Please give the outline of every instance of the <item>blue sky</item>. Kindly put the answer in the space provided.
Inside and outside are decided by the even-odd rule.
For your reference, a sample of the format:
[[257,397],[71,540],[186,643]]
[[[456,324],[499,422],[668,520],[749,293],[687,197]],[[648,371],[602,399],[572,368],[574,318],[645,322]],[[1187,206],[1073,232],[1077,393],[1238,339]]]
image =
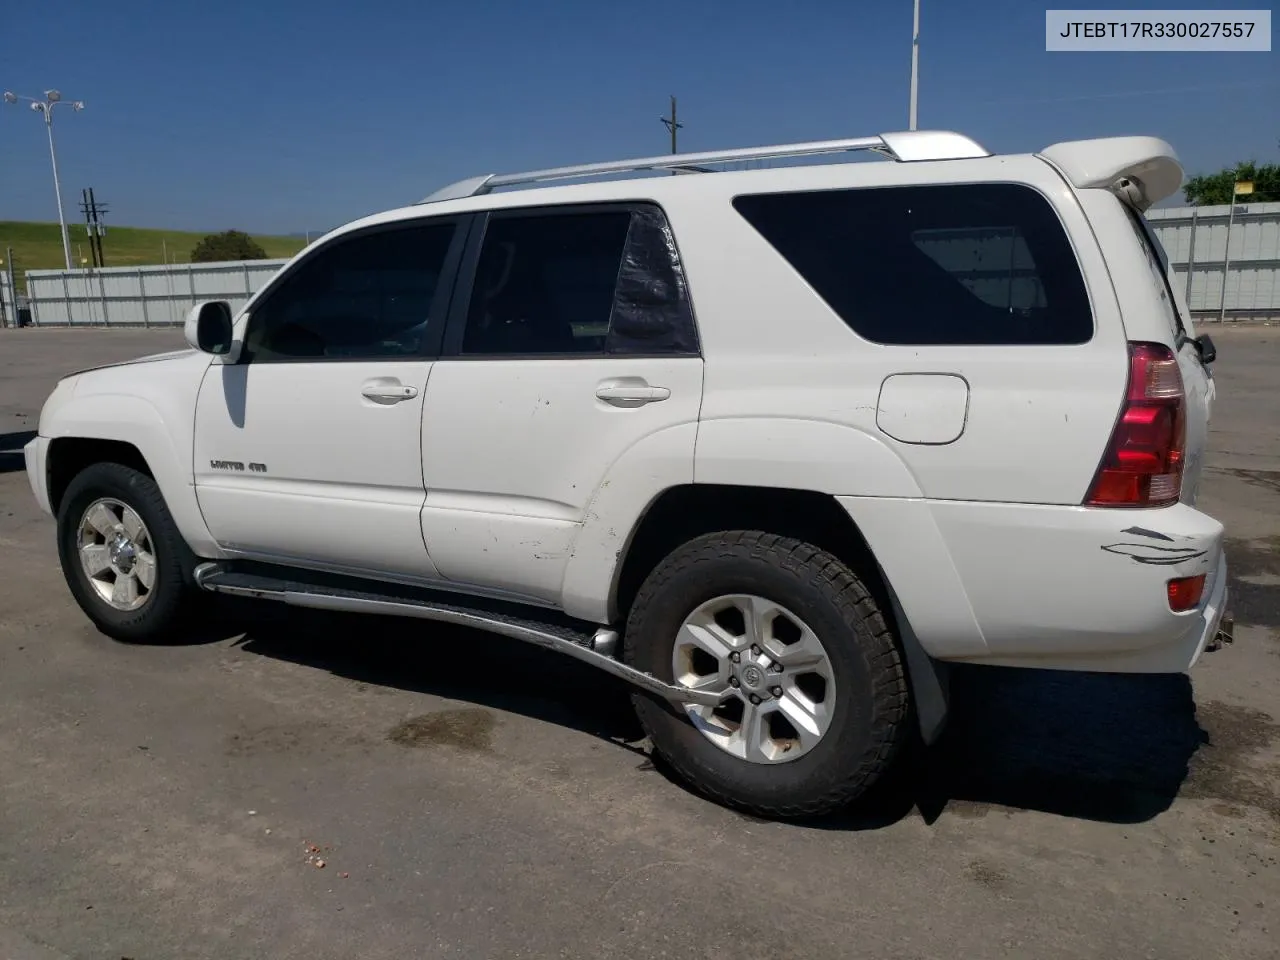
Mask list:
[[[87,102],[83,113],[56,112],[55,129],[67,217],[77,222],[80,188],[90,186],[111,205],[110,224],[283,232],[323,229],[376,210],[414,201],[444,183],[470,175],[666,152],[667,132],[659,121],[672,92],[679,97],[682,151],[859,135],[907,127],[912,0],[673,2],[353,0],[197,0],[36,3],[11,0],[0,18],[0,87],[37,97],[49,86]],[[1019,0],[922,0],[919,127],[961,130],[995,151],[1034,150],[1061,139],[1140,133],[1162,135],[1176,146],[1189,172],[1214,170],[1240,158],[1280,161],[1280,54],[1045,53],[1043,4]],[[27,109],[0,107],[0,219],[55,219],[48,149],[39,119]],[[1200,0],[1199,8],[1246,7]]]

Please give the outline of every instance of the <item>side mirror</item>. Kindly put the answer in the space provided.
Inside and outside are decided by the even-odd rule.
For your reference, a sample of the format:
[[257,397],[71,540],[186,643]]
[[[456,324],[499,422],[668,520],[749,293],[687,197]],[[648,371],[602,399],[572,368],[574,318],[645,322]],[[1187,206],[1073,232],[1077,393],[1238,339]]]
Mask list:
[[1205,334],[1196,338],[1193,342],[1200,356],[1201,361],[1206,365],[1211,364],[1216,360],[1216,349],[1210,336]]
[[197,350],[214,355],[223,355],[229,352],[232,344],[233,330],[231,309],[228,301],[212,300],[198,303],[190,309],[184,324],[184,335],[188,343]]

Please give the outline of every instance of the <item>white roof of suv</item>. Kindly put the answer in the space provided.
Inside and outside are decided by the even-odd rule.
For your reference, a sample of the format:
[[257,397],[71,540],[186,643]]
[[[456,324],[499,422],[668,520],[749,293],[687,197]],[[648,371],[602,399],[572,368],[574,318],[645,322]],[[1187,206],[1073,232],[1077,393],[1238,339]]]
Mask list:
[[[949,131],[899,131],[858,138],[814,141],[601,162],[507,174],[488,174],[457,181],[414,203],[369,214],[335,228],[302,252],[301,256],[328,239],[363,228],[435,214],[467,213],[497,208],[525,206],[543,199],[556,203],[605,201],[635,198],[633,185],[642,182],[645,197],[656,200],[688,193],[691,177],[648,177],[640,181],[628,174],[667,171],[686,174],[714,174],[717,164],[856,153],[875,153],[905,168],[928,162],[994,165],[971,173],[976,181],[1001,179],[1003,162],[1014,157],[1033,157],[1049,165],[1077,189],[1112,189],[1141,211],[1178,190],[1184,173],[1172,145],[1159,138],[1146,136],[1109,137],[1056,143],[1032,154],[993,154],[967,135]],[[801,185],[821,177],[821,172],[851,165],[845,160],[822,164],[720,172],[723,177],[774,179],[781,173]],[[533,189],[495,192],[498,187],[531,187]],[[590,178],[605,178],[604,182],[580,182]]]
[[[458,181],[429,194],[421,204],[483,196],[500,187],[536,184],[549,181],[666,170],[681,173],[713,173],[710,165],[756,160],[779,159],[869,151],[902,163],[986,158],[994,156],[972,138],[950,131],[908,131],[884,133],[868,137],[784,144],[600,162],[501,175],[487,174]],[[1172,194],[1180,186],[1183,172],[1176,153],[1170,144],[1156,137],[1130,136],[1059,142],[1043,149],[1037,156],[1054,166],[1077,188],[1125,188],[1124,180],[1136,187],[1135,202],[1142,209]]]
[[505,175],[485,175],[456,182],[433,193],[421,202],[431,202],[464,198],[488,193],[495,187],[608,174],[664,170],[693,173],[710,172],[701,166],[708,164],[797,157],[860,151],[874,151],[897,161],[943,160],[987,157],[991,154],[970,138],[950,131],[913,131],[882,134],[870,137],[809,142],[682,154],[670,154],[653,157],[578,165]]

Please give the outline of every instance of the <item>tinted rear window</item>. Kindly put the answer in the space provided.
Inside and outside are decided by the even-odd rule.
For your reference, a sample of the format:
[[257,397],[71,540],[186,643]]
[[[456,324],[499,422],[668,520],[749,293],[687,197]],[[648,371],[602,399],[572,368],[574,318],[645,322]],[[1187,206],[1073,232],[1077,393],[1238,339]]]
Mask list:
[[735,198],[734,207],[793,266],[854,332],[871,341],[902,345],[952,344],[957,345],[1080,344],[1092,338],[1093,322],[1083,278],[1060,221],[1046,200],[1031,188],[1010,184],[966,184],[747,195]]

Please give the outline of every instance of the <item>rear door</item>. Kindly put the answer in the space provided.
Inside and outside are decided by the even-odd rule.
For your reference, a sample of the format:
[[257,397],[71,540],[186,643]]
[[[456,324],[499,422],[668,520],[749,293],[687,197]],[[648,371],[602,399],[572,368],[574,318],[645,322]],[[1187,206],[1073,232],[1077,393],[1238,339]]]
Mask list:
[[[452,307],[444,346],[428,384],[422,431],[426,502],[421,517],[423,537],[442,577],[469,587],[501,591],[554,603],[560,602],[565,569],[590,507],[610,470],[632,447],[660,432],[696,424],[702,396],[703,369],[689,301],[666,217],[656,205],[635,203],[501,210],[474,225]],[[668,448],[692,478],[695,429],[684,429]]]

